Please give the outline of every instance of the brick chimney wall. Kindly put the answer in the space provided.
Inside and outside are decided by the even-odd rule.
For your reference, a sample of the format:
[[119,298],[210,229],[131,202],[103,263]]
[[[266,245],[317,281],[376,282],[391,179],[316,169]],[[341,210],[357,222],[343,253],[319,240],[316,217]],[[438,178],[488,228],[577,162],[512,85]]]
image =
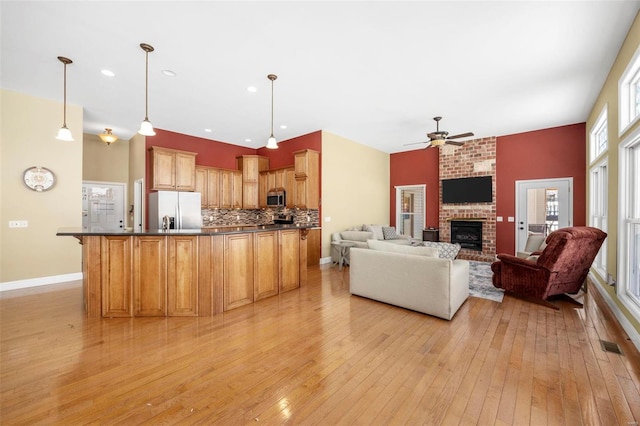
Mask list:
[[[477,220],[483,222],[482,233],[482,252],[465,249],[460,250],[458,258],[470,260],[490,262],[495,259],[496,248],[496,137],[486,138],[466,141],[462,146],[445,145],[440,147],[439,162],[439,199],[440,203],[439,218],[440,241],[451,242],[450,220]],[[448,179],[483,176],[492,175],[492,185],[493,201],[489,203],[457,204],[442,204],[442,179]]]

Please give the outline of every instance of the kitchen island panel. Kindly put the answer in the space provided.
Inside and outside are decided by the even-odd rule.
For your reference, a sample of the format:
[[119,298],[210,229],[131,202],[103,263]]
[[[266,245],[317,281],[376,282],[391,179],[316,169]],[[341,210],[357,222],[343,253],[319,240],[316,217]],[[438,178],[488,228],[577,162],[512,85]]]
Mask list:
[[102,263],[101,258],[101,236],[88,236],[81,239],[83,258],[82,268],[83,272],[83,299],[85,311],[90,318],[102,317],[102,294],[101,277],[102,273],[101,268]]
[[131,294],[132,289],[131,284],[132,280],[131,273],[132,243],[130,237],[116,236],[105,236],[101,238],[101,277],[102,299],[102,315],[105,317],[132,317]]
[[198,237],[192,236],[171,236],[169,239],[168,256],[167,299],[167,312],[169,316],[198,316]]
[[167,290],[167,237],[161,236],[142,236],[134,238],[134,265],[133,269],[134,283],[133,287],[134,299],[134,316],[166,316],[167,312],[166,294]]
[[[283,292],[299,288],[300,284],[300,275],[299,271],[300,263],[300,232],[297,230],[284,230],[280,232],[279,244],[280,260],[280,292]],[[306,258],[305,263],[306,266]]]
[[279,294],[279,283],[278,240],[277,231],[254,233],[254,300],[256,301]]
[[226,235],[224,241],[224,312],[232,309],[249,304],[254,303],[254,268],[253,245],[253,234],[248,233],[246,234],[238,234]]

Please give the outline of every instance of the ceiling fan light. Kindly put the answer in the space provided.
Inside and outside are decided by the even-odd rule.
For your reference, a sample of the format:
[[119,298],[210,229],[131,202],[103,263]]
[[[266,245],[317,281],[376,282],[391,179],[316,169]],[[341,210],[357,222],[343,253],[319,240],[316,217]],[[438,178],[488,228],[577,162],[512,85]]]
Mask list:
[[63,141],[74,141],[74,140],[70,131],[66,126],[67,125],[63,125],[59,130],[56,139]]
[[105,128],[105,132],[99,135],[100,139],[109,146],[112,143],[117,141],[118,137],[112,133],[112,129],[108,128]]
[[154,130],[152,125],[148,119],[146,119],[142,121],[139,131],[138,132],[138,133],[145,136],[155,136],[156,134]]
[[278,149],[277,141],[273,135],[273,134],[269,137],[266,147],[266,148],[271,149]]

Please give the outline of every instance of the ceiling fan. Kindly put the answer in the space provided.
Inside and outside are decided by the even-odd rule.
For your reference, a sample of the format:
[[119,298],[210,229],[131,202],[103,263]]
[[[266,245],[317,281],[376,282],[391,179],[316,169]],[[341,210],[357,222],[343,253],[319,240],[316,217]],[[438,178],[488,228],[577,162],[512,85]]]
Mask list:
[[439,122],[443,117],[438,116],[433,118],[436,122],[436,131],[431,133],[427,134],[429,141],[405,144],[405,146],[410,145],[424,143],[430,144],[426,147],[433,147],[442,146],[445,144],[460,146],[465,143],[461,141],[455,141],[451,140],[465,137],[475,136],[472,132],[470,132],[449,136],[447,131],[439,131]]

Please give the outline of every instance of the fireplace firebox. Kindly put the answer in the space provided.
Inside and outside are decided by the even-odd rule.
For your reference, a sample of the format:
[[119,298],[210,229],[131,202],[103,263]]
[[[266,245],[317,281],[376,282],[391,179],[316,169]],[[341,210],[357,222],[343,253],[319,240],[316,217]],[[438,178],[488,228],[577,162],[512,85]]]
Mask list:
[[458,243],[463,248],[478,251],[482,251],[482,221],[450,221],[451,231],[451,243]]

